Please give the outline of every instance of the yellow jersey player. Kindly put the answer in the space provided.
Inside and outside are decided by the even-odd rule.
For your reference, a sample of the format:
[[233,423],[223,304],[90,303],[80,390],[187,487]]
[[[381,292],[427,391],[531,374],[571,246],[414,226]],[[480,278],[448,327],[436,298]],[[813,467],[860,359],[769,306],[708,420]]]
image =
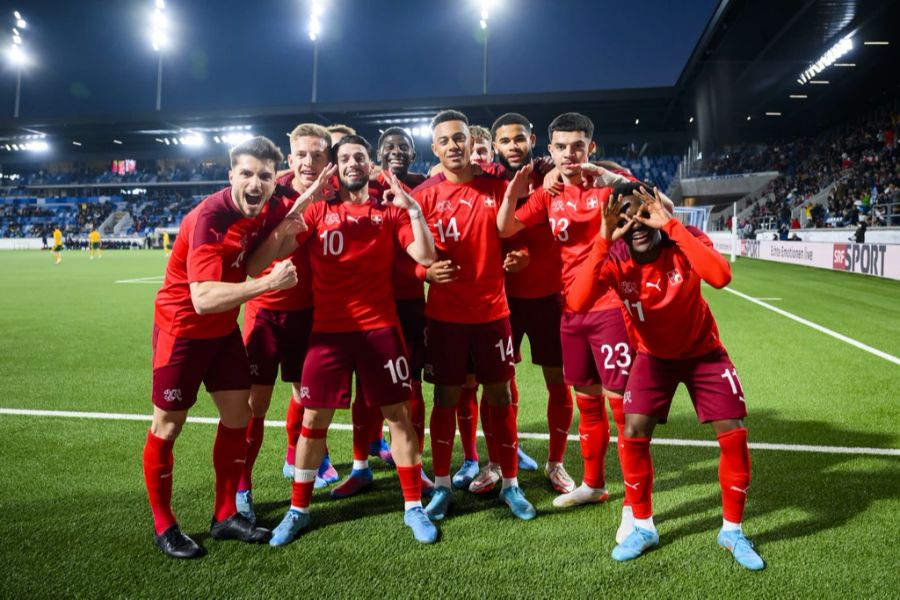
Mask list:
[[164,231],[162,239],[163,241],[163,248],[165,256],[169,256],[170,252],[170,240],[169,233]]
[[63,247],[63,243],[62,232],[57,226],[53,232],[53,245],[51,248],[51,253],[55,258],[55,264],[61,263],[61,255],[60,253]]
[[102,259],[101,243],[100,232],[96,229],[92,229],[89,235],[89,239],[90,259],[93,260],[96,252],[98,258]]

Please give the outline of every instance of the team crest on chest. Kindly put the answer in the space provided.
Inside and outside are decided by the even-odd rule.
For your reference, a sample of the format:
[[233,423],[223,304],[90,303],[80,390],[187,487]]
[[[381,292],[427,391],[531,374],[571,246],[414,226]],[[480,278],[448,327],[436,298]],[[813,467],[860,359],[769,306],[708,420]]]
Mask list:
[[565,209],[565,203],[561,199],[557,199],[552,202],[551,207],[551,212],[563,212]]
[[340,222],[340,216],[336,213],[330,212],[325,215],[324,221],[325,225],[332,225]]
[[383,219],[381,215],[374,215],[371,217],[371,221],[373,225],[378,226],[382,225],[383,221]]
[[436,206],[436,210],[439,212],[447,212],[452,210],[452,203],[448,200],[444,200],[439,202]]
[[599,206],[599,202],[598,201],[595,197],[591,197],[587,202],[587,207],[590,209],[594,209],[598,207]]
[[668,272],[667,275],[669,283],[672,285],[680,284],[683,280],[681,273],[676,269]]
[[640,287],[639,282],[629,281],[620,281],[620,292],[624,295],[640,295]]

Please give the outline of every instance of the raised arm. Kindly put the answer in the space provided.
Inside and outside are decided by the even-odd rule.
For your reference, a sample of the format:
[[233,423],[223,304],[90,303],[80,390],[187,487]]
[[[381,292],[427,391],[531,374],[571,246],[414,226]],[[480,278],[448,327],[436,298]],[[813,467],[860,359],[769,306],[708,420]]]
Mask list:
[[411,258],[421,265],[428,266],[432,264],[436,258],[436,251],[433,237],[428,227],[420,206],[403,187],[397,178],[392,175],[388,175],[389,171],[384,171],[385,178],[390,184],[390,188],[384,192],[383,199],[385,203],[389,202],[398,208],[406,210],[409,217],[414,240],[405,248]]
[[275,265],[270,273],[262,277],[239,283],[232,283],[217,281],[202,281],[190,283],[191,299],[195,310],[199,315],[226,312],[261,294],[276,289],[287,289],[294,286],[298,282],[296,269],[290,260],[284,260]]
[[513,236],[527,226],[516,218],[516,207],[519,199],[528,193],[531,174],[533,170],[533,164],[529,163],[517,171],[507,188],[497,214],[497,228],[501,238],[507,238]]

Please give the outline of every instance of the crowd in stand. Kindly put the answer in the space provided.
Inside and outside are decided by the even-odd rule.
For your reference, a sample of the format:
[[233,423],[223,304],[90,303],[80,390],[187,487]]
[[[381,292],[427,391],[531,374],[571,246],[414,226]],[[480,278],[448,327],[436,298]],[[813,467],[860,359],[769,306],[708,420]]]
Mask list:
[[134,171],[126,173],[117,172],[110,168],[78,166],[65,171],[51,172],[41,169],[31,172],[19,173],[17,179],[7,182],[6,189],[1,192],[8,195],[26,190],[30,186],[46,186],[79,184],[154,183],[205,181],[227,181],[228,164],[224,163],[215,163],[200,161],[189,161],[164,168],[156,165],[156,161],[140,161],[147,163],[137,165]]

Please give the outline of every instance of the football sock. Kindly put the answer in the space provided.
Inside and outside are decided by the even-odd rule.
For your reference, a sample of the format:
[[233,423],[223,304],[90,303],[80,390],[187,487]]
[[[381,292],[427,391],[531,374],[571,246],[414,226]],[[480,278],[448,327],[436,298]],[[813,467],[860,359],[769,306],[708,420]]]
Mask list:
[[297,439],[299,438],[302,425],[303,413],[303,407],[292,395],[289,401],[286,416],[287,450],[286,451],[285,460],[289,465],[293,465],[296,453],[296,449]]
[[[609,394],[608,398],[611,410],[617,431],[617,439],[621,440],[625,430],[625,419],[623,397]],[[622,454],[622,445],[620,440],[617,444],[617,452],[621,469],[623,463]],[[627,498],[623,500],[624,506],[628,506]]]
[[484,436],[487,449],[489,462],[495,464],[499,464],[499,453],[491,424],[491,416],[488,405],[483,393],[480,402],[480,411],[481,425]]
[[361,459],[363,460],[354,459],[352,469],[355,470],[363,470],[369,468],[369,464],[368,459]]
[[547,416],[549,434],[548,463],[562,463],[567,443],[567,438],[573,418],[573,400],[568,386],[564,384],[547,384],[548,393]]
[[509,478],[503,477],[501,481],[501,489],[506,489],[512,487],[519,487],[517,477],[513,477]]
[[420,456],[423,453],[425,440],[424,425],[426,410],[422,390],[422,385],[421,381],[412,381],[412,393],[410,399],[410,419],[418,437],[418,448]]
[[634,522],[635,526],[650,531],[656,531],[655,524],[654,524],[652,515],[645,519],[634,518]]
[[369,455],[370,415],[366,412],[365,402],[360,388],[356,387],[356,395],[351,408],[351,417],[353,429],[352,434],[352,447],[354,460],[367,460]]
[[750,472],[751,468],[748,444],[747,428],[737,428],[717,435],[720,447],[719,478],[722,492],[723,516],[725,520],[734,523],[741,524],[750,482]]
[[317,469],[312,469],[306,470],[298,468],[295,472],[295,478],[292,485],[291,506],[291,510],[296,510],[302,513],[307,513],[310,504],[315,481],[317,474]]
[[436,478],[444,477],[449,478],[453,446],[456,430],[455,408],[447,408],[435,406],[432,411],[430,423],[430,430],[434,473]]
[[578,428],[581,448],[584,464],[583,482],[589,487],[597,489],[605,487],[605,457],[610,438],[608,417],[603,396],[595,396],[577,393],[576,398],[580,414],[579,426]]
[[241,476],[243,472],[247,449],[246,440],[246,427],[236,428],[230,428],[219,422],[216,436],[213,447],[213,463],[215,474],[215,500],[214,517],[216,521],[221,521],[230,517],[236,513],[235,496]]
[[461,391],[459,400],[457,404],[457,418],[459,431],[459,435],[465,459],[470,460],[478,461],[477,445],[476,441],[478,417],[477,387],[463,387]]
[[405,466],[397,465],[397,472],[405,505],[405,511],[416,506],[421,507],[421,462],[411,466]]
[[650,437],[628,438],[623,435],[619,437],[622,448],[622,466],[626,500],[631,507],[636,521],[649,518],[653,515],[652,506],[653,463],[650,448]]
[[252,489],[252,471],[263,441],[265,424],[264,417],[252,417],[246,429],[246,442],[247,446],[246,455],[246,459],[238,489],[241,490],[248,490]]
[[172,451],[175,440],[165,440],[154,435],[149,430],[143,453],[143,465],[145,481],[154,522],[154,528],[157,535],[161,534],[167,529],[176,523],[176,518],[171,508],[173,464],[174,460]]
[[515,413],[512,405],[501,405],[497,406],[489,405],[488,410],[490,417],[490,426],[496,446],[503,478],[516,478],[518,469],[518,452],[517,431]]

